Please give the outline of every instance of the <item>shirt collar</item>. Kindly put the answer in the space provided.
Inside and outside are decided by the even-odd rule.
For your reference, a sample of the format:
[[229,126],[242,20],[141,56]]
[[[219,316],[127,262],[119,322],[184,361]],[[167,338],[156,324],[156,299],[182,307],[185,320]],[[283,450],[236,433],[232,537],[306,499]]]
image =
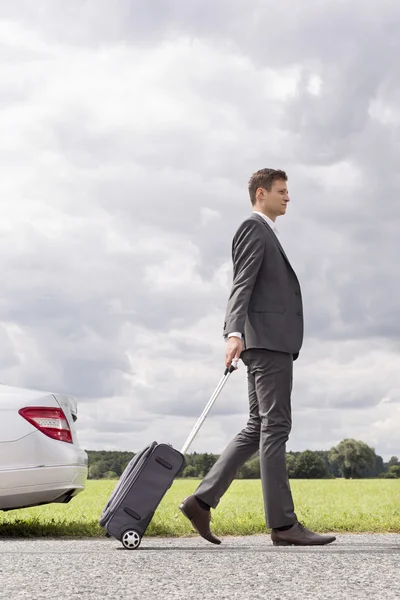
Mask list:
[[277,228],[275,222],[266,215],[261,212],[257,211],[253,211],[253,213],[257,214],[264,218],[264,219],[270,227],[271,227],[275,234],[277,234],[279,233]]

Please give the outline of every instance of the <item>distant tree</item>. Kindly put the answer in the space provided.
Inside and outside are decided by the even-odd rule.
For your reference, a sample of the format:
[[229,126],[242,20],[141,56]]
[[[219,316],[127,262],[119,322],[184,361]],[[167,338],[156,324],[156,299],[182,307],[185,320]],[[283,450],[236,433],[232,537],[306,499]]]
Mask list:
[[396,465],[396,464],[389,467],[388,471],[380,474],[379,477],[382,478],[392,479],[396,479],[400,478],[400,465]]
[[399,465],[400,465],[400,464],[399,460],[397,456],[392,456],[388,462],[384,464],[384,471],[389,472],[390,467],[395,467]]
[[118,477],[116,473],[112,471],[107,471],[103,476],[104,479],[117,479]]
[[88,478],[91,479],[99,479],[102,477],[102,473],[97,463],[93,464],[94,465],[89,466],[88,473]]
[[237,474],[238,479],[260,479],[260,460],[258,454],[248,460],[239,470]]
[[192,465],[187,465],[184,469],[182,475],[182,477],[196,477],[197,475],[196,468]]
[[298,455],[296,462],[295,473],[294,477],[305,479],[320,479],[329,477],[329,470],[323,458],[315,452],[309,450],[305,450]]
[[[291,451],[286,454],[286,461],[289,478],[309,478],[334,477],[376,477],[386,470],[389,478],[397,478],[397,470],[388,472],[391,467],[400,466],[398,458],[393,456],[388,463],[384,464],[382,458],[364,443],[353,440],[343,440],[338,446],[329,451],[311,451],[297,452]],[[128,463],[134,458],[134,453],[125,451],[93,451],[87,450],[89,467],[88,479],[101,479],[107,477],[117,478],[121,476]],[[179,477],[203,478],[209,471],[220,456],[216,454],[194,452],[185,456],[185,468]],[[260,479],[260,463],[259,452],[256,452],[238,471],[235,478],[242,479]]]
[[385,468],[383,460],[381,456],[377,455],[376,456],[374,466],[373,466],[371,474],[372,477],[378,477],[381,473],[385,471]]
[[330,451],[328,451],[327,456],[328,456],[329,470],[333,477],[339,478],[343,476],[342,474],[337,456],[333,456]]
[[111,459],[108,464],[109,468],[109,470],[115,473],[118,477],[122,474],[123,468],[121,458],[117,457]]
[[393,474],[396,478],[400,478],[400,465],[396,464],[391,466],[390,465],[388,473]]
[[297,477],[296,476],[297,462],[297,458],[295,454],[296,453],[290,452],[286,454],[286,463],[288,474],[289,479]]
[[376,456],[374,449],[369,446],[364,442],[352,439],[345,439],[330,451],[330,458],[331,462],[335,461],[338,465],[342,476],[347,479],[352,478],[359,478],[369,476],[375,464]]
[[96,462],[95,462],[93,466],[96,466],[98,475],[96,478],[103,478],[104,475],[109,469],[107,460],[102,459],[104,458],[99,458],[101,459]]
[[338,476],[338,473],[334,475],[332,472],[332,468],[329,459],[329,451],[325,450],[324,451],[316,450],[318,451],[314,451],[314,454],[320,457],[323,461],[325,465],[329,477],[335,476]]
[[207,474],[215,463],[218,457],[217,455],[213,454],[206,453],[200,456],[202,457],[201,464],[201,469],[200,476],[203,477]]
[[123,451],[93,451],[87,450],[89,470],[89,478],[94,479],[101,479],[107,471],[111,471],[115,473],[117,477],[120,477],[128,463],[133,457],[135,453]]

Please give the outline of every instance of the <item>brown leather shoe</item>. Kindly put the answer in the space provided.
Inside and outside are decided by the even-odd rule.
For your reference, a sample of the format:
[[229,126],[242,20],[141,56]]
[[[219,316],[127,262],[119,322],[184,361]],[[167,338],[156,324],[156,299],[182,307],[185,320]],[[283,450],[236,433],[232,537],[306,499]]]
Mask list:
[[183,514],[190,520],[192,525],[201,536],[208,541],[215,544],[219,544],[222,542],[212,534],[210,527],[211,515],[209,511],[202,508],[197,501],[193,494],[185,499],[179,507]]
[[316,534],[297,522],[289,529],[285,531],[281,531],[273,529],[271,533],[271,538],[275,546],[284,546],[295,545],[299,546],[316,545],[326,545],[336,540],[336,536],[322,535]]

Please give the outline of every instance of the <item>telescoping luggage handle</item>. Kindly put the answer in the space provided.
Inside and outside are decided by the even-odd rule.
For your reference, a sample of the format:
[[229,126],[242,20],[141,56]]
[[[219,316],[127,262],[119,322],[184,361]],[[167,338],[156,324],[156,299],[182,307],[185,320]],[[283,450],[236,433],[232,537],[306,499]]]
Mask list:
[[237,369],[238,360],[233,360],[231,366],[226,368],[224,374],[204,410],[192,430],[190,434],[182,448],[181,453],[185,454],[192,443],[214,403],[223,388],[231,373]]

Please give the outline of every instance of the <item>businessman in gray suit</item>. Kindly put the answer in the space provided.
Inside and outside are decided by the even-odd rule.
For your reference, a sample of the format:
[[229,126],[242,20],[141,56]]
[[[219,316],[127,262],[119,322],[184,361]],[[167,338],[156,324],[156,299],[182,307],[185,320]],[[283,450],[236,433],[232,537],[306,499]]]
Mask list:
[[241,358],[247,368],[249,405],[249,417],[246,427],[230,442],[194,493],[182,502],[180,509],[203,538],[215,544],[222,543],[210,530],[210,508],[215,508],[235,477],[238,470],[256,451],[260,450],[260,467],[266,519],[274,545],[324,545],[335,541],[335,537],[316,534],[299,523],[296,516],[286,468],[286,444],[291,428],[291,402],[293,362],[298,356],[303,342],[303,312],[300,286],[296,275],[277,236],[276,219],[286,213],[288,202],[287,176],[284,171],[265,168],[253,174],[249,182],[249,193],[254,212],[238,227],[232,243],[233,282],[228,302],[223,332],[226,339],[226,366],[230,367],[233,361]]

